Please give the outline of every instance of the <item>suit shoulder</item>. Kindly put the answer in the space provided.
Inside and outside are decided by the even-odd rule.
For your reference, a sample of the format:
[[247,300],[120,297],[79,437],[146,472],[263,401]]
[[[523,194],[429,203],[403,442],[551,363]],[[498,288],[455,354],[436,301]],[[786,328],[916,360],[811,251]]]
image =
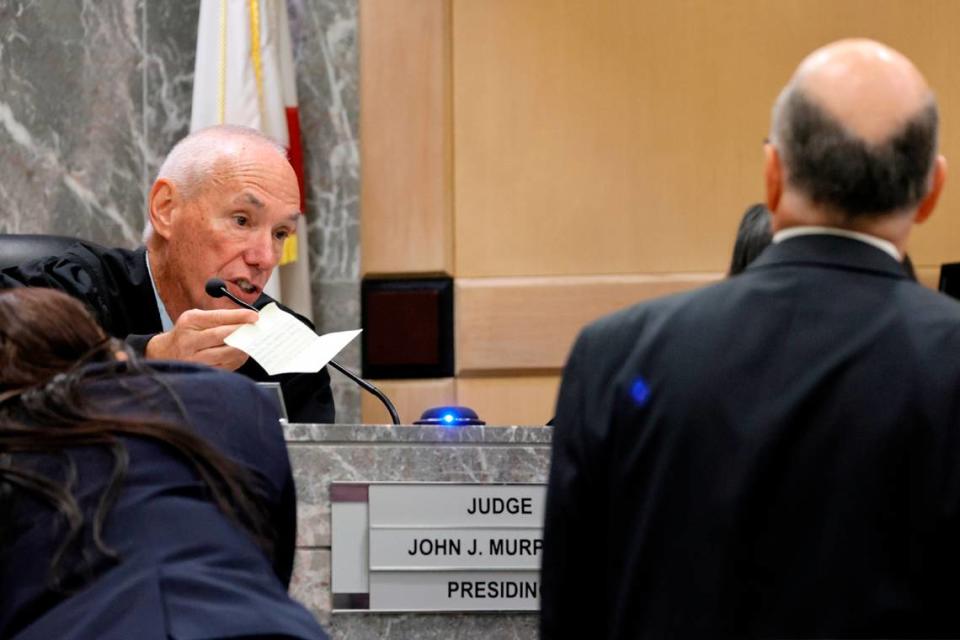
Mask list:
[[96,271],[108,270],[112,272],[118,270],[127,272],[145,269],[145,247],[134,250],[119,248],[109,248],[87,241],[79,240],[61,253],[44,259],[59,264],[78,264],[89,270]]
[[156,412],[159,417],[171,417],[178,421],[185,417],[190,422],[201,422],[218,419],[224,422],[247,423],[279,418],[272,401],[254,382],[241,375],[187,362],[147,360],[147,361],[98,363],[84,367],[85,384],[103,406],[125,413]]
[[936,315],[954,318],[960,318],[960,301],[940,292],[934,291],[915,282],[906,281],[900,284],[900,290],[903,295],[925,312]]
[[227,452],[256,467],[258,457],[276,458],[281,462],[285,461],[285,446],[278,408],[274,400],[253,381],[243,375],[199,365],[165,361],[149,363],[152,367],[174,391],[186,409],[193,428]]
[[603,316],[585,326],[581,333],[584,337],[591,338],[608,337],[621,334],[632,335],[643,328],[648,322],[670,315],[714,289],[720,285],[713,285],[660,297],[638,303]]
[[252,380],[240,374],[197,364],[180,361],[150,360],[144,362],[145,368],[129,370],[127,374],[135,379],[134,384],[150,386],[152,380],[161,382],[163,386],[172,391],[192,413],[201,414],[216,412],[226,418],[246,420],[261,414],[275,412],[275,407],[269,396]]
[[923,286],[912,282],[903,284],[898,290],[898,302],[903,317],[908,325],[915,327],[924,338],[923,342],[932,343],[938,339],[953,342],[960,341],[960,302],[944,294],[930,290]]
[[[40,256],[17,265],[3,270],[4,275],[11,281],[27,286],[47,286],[69,290],[71,285],[81,286],[83,279],[99,281],[109,274],[114,277],[117,273],[127,273],[145,269],[145,261],[142,256],[145,249],[138,252],[124,249],[108,249],[94,243],[78,240],[58,253]],[[86,272],[85,278],[77,276],[79,272]]]
[[153,369],[169,378],[179,387],[198,389],[211,394],[216,392],[218,396],[217,401],[228,401],[232,403],[246,404],[250,401],[258,401],[262,399],[258,387],[254,381],[247,377],[240,374],[206,366],[182,362],[170,361],[155,361],[150,363]]

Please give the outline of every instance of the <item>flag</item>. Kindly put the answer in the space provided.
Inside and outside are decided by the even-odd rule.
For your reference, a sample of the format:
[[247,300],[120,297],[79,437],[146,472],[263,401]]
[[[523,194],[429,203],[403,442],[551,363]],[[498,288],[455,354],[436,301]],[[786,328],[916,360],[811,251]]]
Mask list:
[[[299,183],[301,212],[305,210],[303,159],[289,22],[285,0],[201,0],[199,18],[190,131],[218,124],[241,125],[257,129],[285,146]],[[265,289],[267,293],[308,318],[312,318],[312,310],[305,216],[300,216],[297,234],[286,241],[280,264]]]

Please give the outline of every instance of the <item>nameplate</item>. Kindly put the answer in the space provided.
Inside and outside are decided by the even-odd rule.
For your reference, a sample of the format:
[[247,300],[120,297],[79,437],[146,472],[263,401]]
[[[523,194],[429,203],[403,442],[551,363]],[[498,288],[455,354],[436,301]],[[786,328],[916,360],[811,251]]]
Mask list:
[[370,529],[370,571],[387,571],[425,569],[516,569],[539,570],[542,547],[542,529],[471,529],[465,528],[443,529],[420,528],[416,529]]
[[413,575],[393,572],[376,572],[371,574],[370,610],[412,611],[536,611],[539,607],[539,572],[514,572],[472,571],[468,572],[430,571]]
[[369,490],[370,528],[390,526],[459,527],[493,526],[498,527],[542,527],[544,516],[544,487],[536,485],[421,484],[371,484]]
[[373,611],[536,611],[539,606],[539,567],[541,562],[546,486],[531,484],[428,483],[332,483],[331,488],[332,514],[332,569],[331,584],[335,608],[367,609]]

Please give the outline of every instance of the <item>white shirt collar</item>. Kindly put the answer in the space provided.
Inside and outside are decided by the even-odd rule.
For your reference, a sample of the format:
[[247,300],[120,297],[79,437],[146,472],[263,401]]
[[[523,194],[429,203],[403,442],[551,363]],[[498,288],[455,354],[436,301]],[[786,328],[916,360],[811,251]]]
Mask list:
[[146,262],[152,288],[158,308],[160,316],[162,331],[165,332],[172,330],[174,325],[165,307],[165,306],[158,293],[155,281],[150,266],[149,254],[145,253]]
[[868,244],[888,254],[899,263],[902,259],[895,245],[890,241],[868,234],[834,227],[814,226],[796,226],[779,231],[773,236],[772,243],[778,243],[796,237],[810,235],[832,235],[857,240]]

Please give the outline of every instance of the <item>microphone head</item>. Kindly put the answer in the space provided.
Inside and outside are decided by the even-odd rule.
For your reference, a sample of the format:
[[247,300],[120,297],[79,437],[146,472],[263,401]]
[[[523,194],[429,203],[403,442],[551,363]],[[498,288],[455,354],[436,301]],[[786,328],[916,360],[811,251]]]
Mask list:
[[210,278],[205,284],[205,290],[206,294],[214,298],[219,298],[227,294],[225,290],[226,284],[221,278]]

